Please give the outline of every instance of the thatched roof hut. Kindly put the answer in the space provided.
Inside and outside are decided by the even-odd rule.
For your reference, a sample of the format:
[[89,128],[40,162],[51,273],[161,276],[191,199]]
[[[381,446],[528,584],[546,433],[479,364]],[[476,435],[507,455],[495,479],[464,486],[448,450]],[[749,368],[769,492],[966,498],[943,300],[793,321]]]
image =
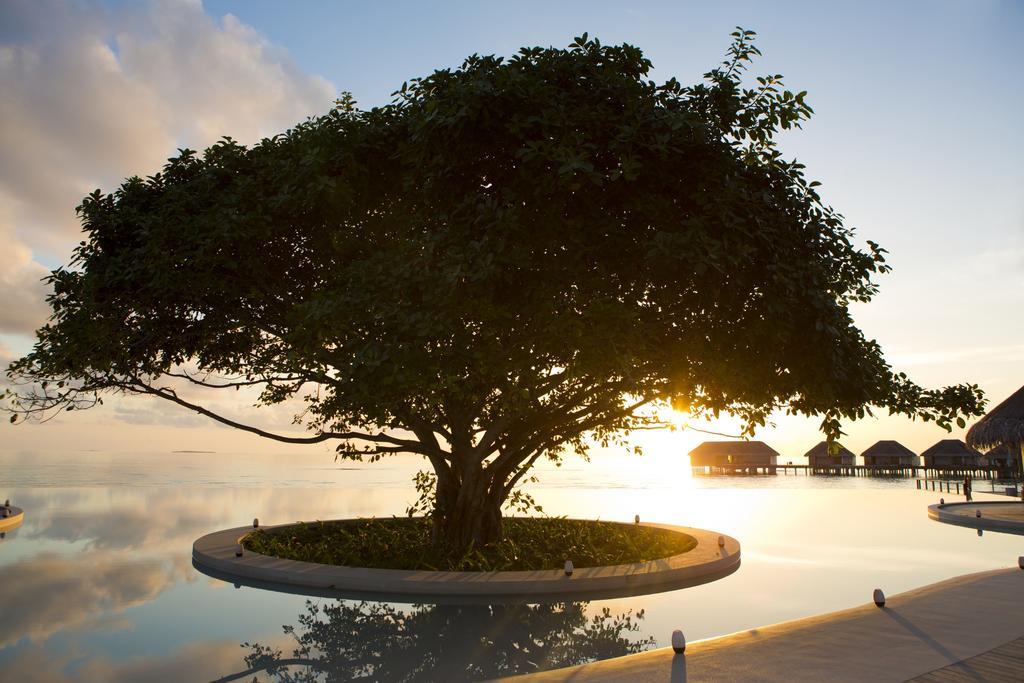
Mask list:
[[817,467],[854,466],[856,457],[854,453],[840,444],[838,453],[834,455],[829,454],[827,441],[821,441],[807,452],[804,456],[808,458],[808,465],[813,468]]
[[759,441],[706,441],[690,451],[691,465],[696,467],[703,466],[721,466],[738,465],[761,466],[777,464],[778,452],[763,442]]
[[1015,468],[1021,454],[1016,448],[1007,444],[1003,444],[987,451],[983,457],[986,464],[990,467],[996,467],[1002,469],[1009,469],[1011,466]]
[[955,439],[943,439],[921,453],[925,467],[938,469],[949,468],[955,468],[960,469],[980,466],[982,457],[981,453],[969,447],[962,441]]
[[[967,444],[973,447],[982,448],[993,446],[1005,446],[1011,450],[1019,451],[1020,455],[1017,459],[1017,470],[1022,482],[1024,482],[1024,387],[1022,387],[988,413],[970,428],[967,434]],[[1024,486],[1022,486],[1021,495],[1024,501]]]
[[866,467],[909,467],[918,465],[918,459],[915,453],[895,440],[880,440],[861,453]]
[[977,448],[984,448],[1006,444],[1019,446],[1024,444],[1024,387],[1022,387],[988,413],[970,428],[967,434],[967,443],[971,446]]

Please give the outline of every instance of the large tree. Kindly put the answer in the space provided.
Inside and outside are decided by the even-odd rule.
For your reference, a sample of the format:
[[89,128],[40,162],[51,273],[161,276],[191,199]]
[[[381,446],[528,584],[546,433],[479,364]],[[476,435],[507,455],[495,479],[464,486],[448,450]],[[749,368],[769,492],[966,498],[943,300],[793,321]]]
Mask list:
[[[345,97],[327,114],[247,148],[227,138],[200,154],[184,149],[153,177],[130,177],[114,193],[93,192],[78,207],[86,235],[69,266],[50,275],[52,316],[31,353],[11,366],[11,377],[24,385],[11,407],[27,417],[90,406],[105,392],[151,395],[268,438],[297,444],[339,440],[339,452],[354,459],[406,452],[426,457],[434,471],[436,532],[457,548],[484,544],[501,535],[501,506],[538,459],[578,450],[657,420],[654,410],[670,405],[700,415],[727,412],[741,416],[751,433],[776,408],[819,417],[828,436],[838,436],[841,418],[862,418],[874,406],[948,425],[980,411],[982,397],[974,384],[926,391],[888,366],[878,346],[855,327],[848,307],[875,294],[874,275],[889,269],[876,243],[859,249],[840,215],[824,204],[800,164],[784,160],[774,142],[780,130],[796,127],[812,113],[802,94],[782,90],[778,75],[744,86],[744,69],[756,53],[751,32],[737,31],[726,61],[694,86],[648,80],[651,64],[636,46],[606,46],[582,36],[566,49],[525,48],[513,57],[471,56],[461,66],[403,84],[390,105],[363,111]],[[187,382],[213,392],[256,386],[263,405],[304,397],[305,437],[273,434],[218,414],[170,384]]]

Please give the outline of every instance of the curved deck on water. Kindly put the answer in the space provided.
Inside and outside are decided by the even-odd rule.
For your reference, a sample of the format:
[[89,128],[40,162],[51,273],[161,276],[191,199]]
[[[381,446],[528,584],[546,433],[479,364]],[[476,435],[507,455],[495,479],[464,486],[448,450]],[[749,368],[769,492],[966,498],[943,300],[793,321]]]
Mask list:
[[698,544],[686,553],[647,562],[599,567],[579,567],[569,577],[561,570],[478,572],[413,571],[334,566],[276,558],[245,550],[241,556],[237,555],[239,544],[253,527],[241,527],[217,532],[201,537],[193,545],[193,564],[200,572],[237,584],[279,591],[321,596],[374,598],[398,601],[463,602],[490,602],[551,601],[581,598],[594,599],[621,597],[672,590],[716,580],[734,572],[740,565],[740,544],[736,539],[703,529],[644,523],[644,526],[668,529],[691,535]]
[[973,528],[986,531],[1024,535],[1024,504],[1019,500],[1011,501],[985,502],[961,502],[929,505],[928,514],[930,518],[940,522]]
[[[921,676],[923,681],[953,683],[961,681],[1022,681],[1024,674],[1005,653],[1019,650],[1015,643],[1024,636],[1024,618],[1020,618],[1024,597],[1024,572],[1015,567],[967,575],[889,597],[883,609],[869,603],[856,608],[755,629],[692,643],[681,656],[668,648],[510,679],[524,683],[548,681],[668,682],[739,681],[787,683],[793,681],[903,682]],[[685,615],[680,614],[680,627],[685,631]],[[668,632],[658,640],[668,642]],[[966,670],[968,678],[957,677]]]
[[0,532],[5,532],[10,531],[20,526],[24,520],[24,513],[22,509],[12,506],[6,508],[7,514],[6,518],[0,511]]

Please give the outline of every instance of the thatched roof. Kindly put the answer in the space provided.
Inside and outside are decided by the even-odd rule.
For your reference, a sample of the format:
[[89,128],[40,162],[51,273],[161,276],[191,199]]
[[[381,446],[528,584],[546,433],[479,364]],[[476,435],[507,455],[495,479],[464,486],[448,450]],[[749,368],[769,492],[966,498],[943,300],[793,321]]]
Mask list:
[[916,457],[915,453],[895,440],[879,440],[860,454],[865,457],[883,457],[887,456]]
[[691,456],[697,455],[701,456],[756,455],[778,456],[780,454],[762,441],[705,441],[689,452]]
[[955,439],[945,439],[938,442],[920,454],[924,457],[946,456],[967,457],[980,457],[981,453],[974,449],[970,448],[962,441]]
[[997,460],[1016,461],[1021,455],[1021,451],[1015,445],[1003,444],[987,451],[984,456],[992,460]]
[[982,448],[1004,444],[1024,444],[1024,386],[1009,397],[989,412],[979,421],[972,426],[967,434],[967,442],[971,447]]
[[855,457],[855,454],[851,451],[839,444],[839,451],[834,455],[830,455],[828,451],[828,445],[827,441],[822,441],[806,452],[803,456],[809,459],[815,457],[832,457],[836,458],[849,457]]

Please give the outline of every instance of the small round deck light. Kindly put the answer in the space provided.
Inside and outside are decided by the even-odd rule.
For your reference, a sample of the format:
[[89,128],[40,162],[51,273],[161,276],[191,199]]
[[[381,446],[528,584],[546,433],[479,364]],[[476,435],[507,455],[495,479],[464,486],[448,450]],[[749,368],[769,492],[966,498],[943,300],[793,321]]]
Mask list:
[[940,505],[944,505],[945,503],[944,498],[940,498]]
[[720,535],[718,537],[718,546],[722,549],[725,545],[725,541],[724,536]]
[[885,606],[886,599],[884,594],[882,590],[878,588],[873,590],[873,600],[875,605],[880,608]]
[[640,517],[639,515],[635,515],[634,522],[635,524],[639,524],[640,522]]
[[982,517],[982,513],[980,509],[977,509],[976,512],[976,518],[980,518]]
[[671,640],[672,648],[676,654],[680,654],[684,653],[686,647],[686,643],[684,635],[681,630],[677,629],[672,632]]
[[236,557],[242,557],[244,553],[244,547],[240,544],[239,543],[236,547],[235,554]]
[[566,560],[564,566],[564,572],[566,576],[570,576],[573,574],[574,568],[573,564],[571,560]]
[[982,537],[983,535],[983,530],[981,529],[977,529],[977,535],[978,537]]
[[1021,570],[1024,570],[1024,555],[1018,557],[1018,565]]
[[258,518],[254,518],[253,523],[253,528],[258,528],[259,526],[259,522]]

